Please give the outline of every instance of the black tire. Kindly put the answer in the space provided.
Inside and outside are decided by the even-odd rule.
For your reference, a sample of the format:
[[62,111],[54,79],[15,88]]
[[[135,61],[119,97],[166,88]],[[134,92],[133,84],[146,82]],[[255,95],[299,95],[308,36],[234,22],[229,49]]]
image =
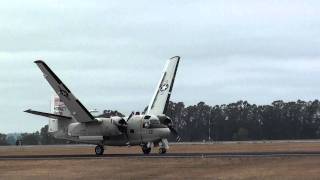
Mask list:
[[151,150],[152,149],[145,146],[142,147],[143,154],[147,154],[145,155],[150,154]]
[[159,154],[165,154],[167,150],[164,148],[159,148]]
[[101,156],[99,155],[103,155],[104,151],[104,147],[100,145],[98,145],[95,147],[95,151],[96,155]]

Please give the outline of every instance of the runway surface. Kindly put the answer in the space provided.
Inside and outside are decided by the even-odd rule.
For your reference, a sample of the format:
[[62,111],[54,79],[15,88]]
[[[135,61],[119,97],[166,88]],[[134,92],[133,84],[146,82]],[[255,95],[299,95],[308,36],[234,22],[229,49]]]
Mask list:
[[231,158],[254,157],[283,157],[316,156],[320,157],[320,151],[318,152],[237,152],[215,153],[178,153],[156,154],[151,154],[147,155],[141,154],[106,154],[102,156],[97,156],[92,154],[70,155],[30,155],[26,156],[22,155],[4,156],[0,156],[0,160],[63,160],[86,159],[97,159],[132,158],[217,158],[222,157]]

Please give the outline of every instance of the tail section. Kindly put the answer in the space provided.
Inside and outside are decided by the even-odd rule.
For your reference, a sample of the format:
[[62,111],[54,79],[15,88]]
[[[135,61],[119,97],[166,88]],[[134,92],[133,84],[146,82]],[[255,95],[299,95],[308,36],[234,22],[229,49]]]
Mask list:
[[167,62],[166,66],[165,66],[163,74],[156,89],[155,93],[148,107],[147,114],[158,115],[164,114],[166,111],[169,102],[173,87],[180,59],[179,55],[174,57],[170,58]]
[[[55,95],[52,96],[51,105],[51,113],[59,116],[72,117],[71,113],[70,112],[67,108],[65,104],[60,100],[59,96]],[[49,126],[48,131],[51,132],[55,132],[62,129],[70,123],[71,122],[66,122],[64,121],[60,118],[50,118],[49,121]],[[70,120],[72,119],[71,117]]]
[[77,121],[72,117],[70,112],[67,108],[65,104],[61,101],[59,97],[55,95],[52,99],[51,104],[51,113],[36,111],[30,109],[23,112],[50,118],[49,119],[48,132],[53,134],[55,138],[62,138],[62,139],[67,136],[68,124],[72,123]]

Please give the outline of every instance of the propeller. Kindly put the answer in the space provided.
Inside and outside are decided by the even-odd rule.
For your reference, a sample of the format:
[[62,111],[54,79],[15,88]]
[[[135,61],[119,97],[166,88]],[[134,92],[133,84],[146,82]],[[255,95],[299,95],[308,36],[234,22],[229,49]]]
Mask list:
[[164,116],[158,116],[159,119],[161,123],[167,126],[171,132],[172,135],[176,137],[176,142],[177,142],[181,141],[181,137],[179,135],[177,131],[173,125],[172,119],[168,118],[170,117]]
[[174,135],[176,138],[176,142],[180,142],[181,141],[181,137],[179,135],[176,129],[171,125],[168,126],[168,127],[170,130],[173,136]]
[[128,125],[126,120],[122,118],[119,120],[118,120],[116,124],[120,132],[124,133],[126,136],[129,141],[128,131],[127,130]]
[[127,122],[133,117],[134,113],[135,112],[132,112],[127,119]]

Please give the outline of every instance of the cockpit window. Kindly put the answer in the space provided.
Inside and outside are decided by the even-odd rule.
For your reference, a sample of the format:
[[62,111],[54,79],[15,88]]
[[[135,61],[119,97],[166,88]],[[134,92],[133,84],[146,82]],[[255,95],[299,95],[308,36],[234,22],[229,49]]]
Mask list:
[[146,115],[144,118],[145,119],[150,119],[151,116]]
[[157,126],[161,124],[159,120],[157,119],[146,119],[145,121],[144,119],[143,128],[146,128],[159,127]]

